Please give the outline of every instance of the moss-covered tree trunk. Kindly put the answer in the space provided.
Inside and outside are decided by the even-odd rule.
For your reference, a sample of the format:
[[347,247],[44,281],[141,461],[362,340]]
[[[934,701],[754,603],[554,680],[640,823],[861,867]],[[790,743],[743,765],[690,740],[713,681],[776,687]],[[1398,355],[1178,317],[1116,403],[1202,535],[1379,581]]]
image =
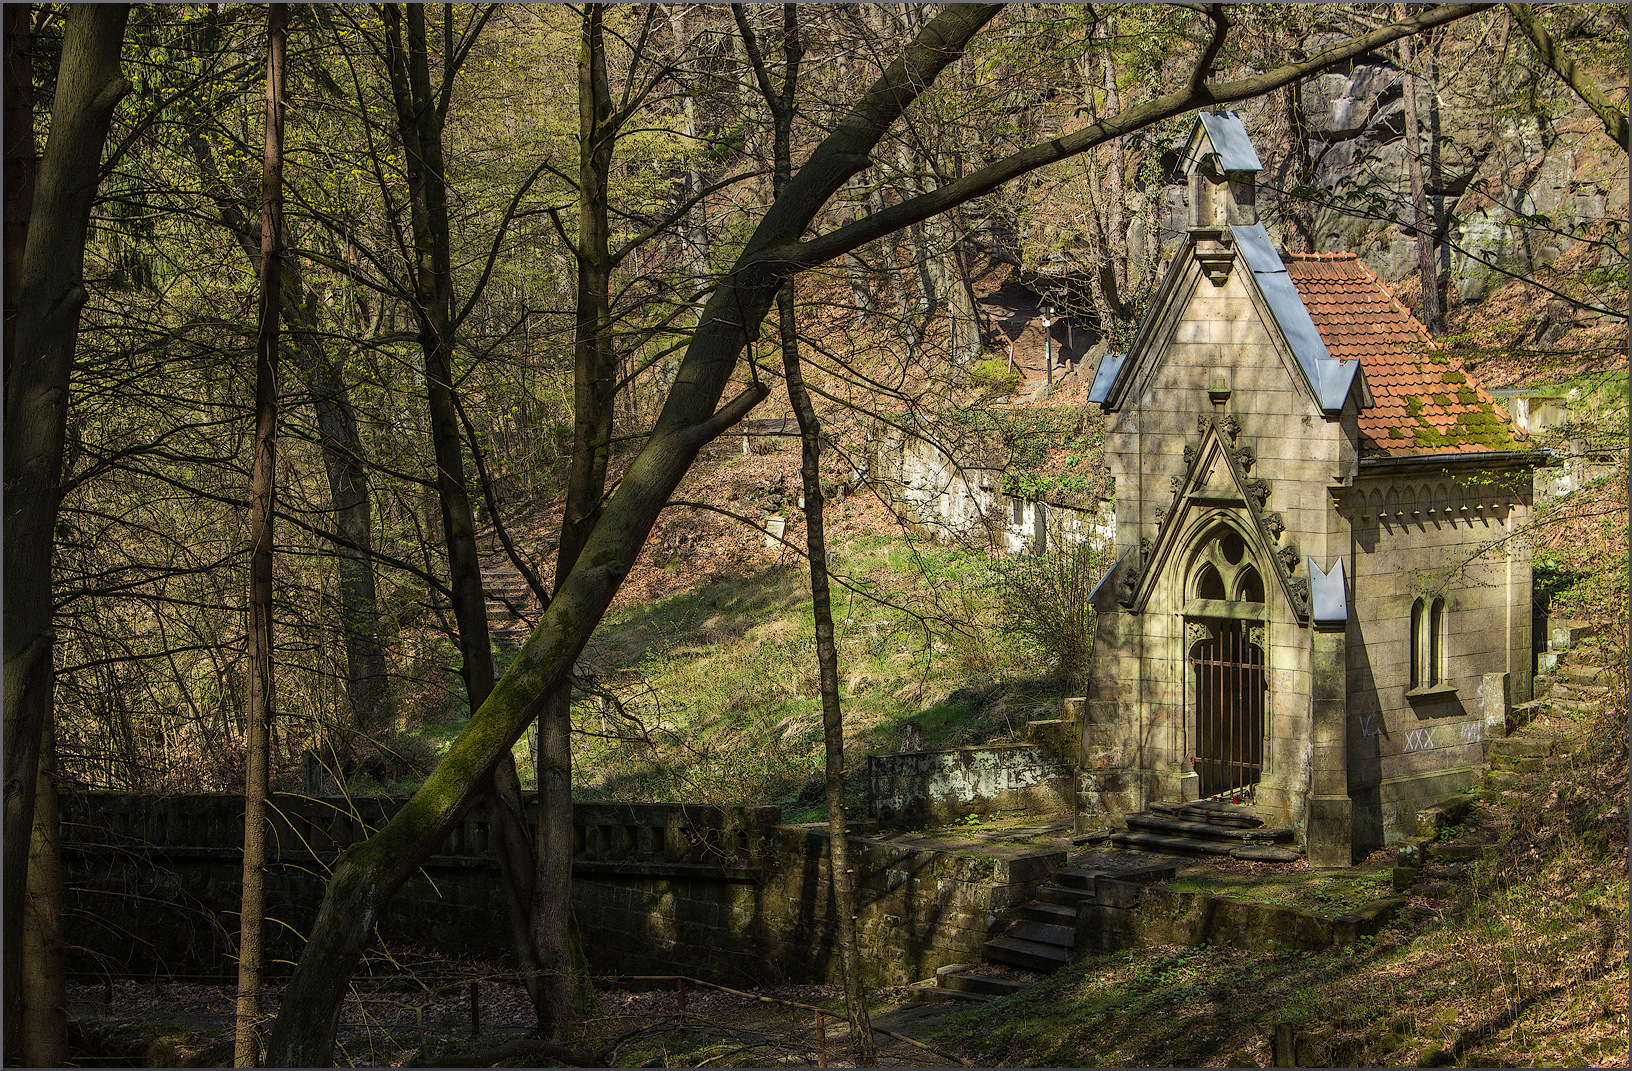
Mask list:
[[[5,367],[4,452],[4,709],[4,1031],[7,1052],[15,1052],[22,1021],[23,920],[41,743],[50,718],[53,681],[52,553],[59,500],[71,374],[80,313],[87,298],[83,280],[83,258],[91,209],[100,175],[100,160],[114,108],[131,86],[120,72],[120,50],[129,8],[125,5],[75,5],[67,14],[53,102],[51,131],[38,165],[24,252],[17,260],[16,312]],[[9,250],[6,259],[9,270],[16,251]]]

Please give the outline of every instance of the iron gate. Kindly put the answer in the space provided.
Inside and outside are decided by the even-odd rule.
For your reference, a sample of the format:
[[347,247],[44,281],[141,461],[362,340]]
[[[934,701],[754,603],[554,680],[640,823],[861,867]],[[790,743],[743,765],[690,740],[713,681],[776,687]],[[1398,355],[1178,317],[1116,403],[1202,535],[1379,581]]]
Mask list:
[[1262,773],[1265,689],[1264,654],[1249,630],[1258,631],[1262,626],[1234,620],[1220,622],[1190,650],[1193,670],[1196,720],[1194,767],[1200,778],[1199,793],[1204,798],[1258,784]]

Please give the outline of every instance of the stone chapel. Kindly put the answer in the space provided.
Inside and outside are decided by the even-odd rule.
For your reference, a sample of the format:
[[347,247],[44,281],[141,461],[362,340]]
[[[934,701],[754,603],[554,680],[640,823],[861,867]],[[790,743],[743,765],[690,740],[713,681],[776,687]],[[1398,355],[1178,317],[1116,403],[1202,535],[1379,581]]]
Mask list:
[[1127,354],[1102,358],[1089,396],[1105,411],[1105,449],[1116,501],[1115,564],[1096,588],[1095,662],[1083,720],[1077,801],[1081,816],[1124,816],[1164,802],[1222,800],[1298,833],[1314,866],[1347,866],[1374,848],[1413,833],[1416,812],[1471,784],[1487,738],[1504,733],[1507,706],[1531,698],[1531,562],[1527,540],[1536,454],[1489,396],[1355,255],[1282,255],[1257,219],[1254,192],[1260,161],[1236,114],[1201,114],[1182,158],[1189,186],[1188,231]]

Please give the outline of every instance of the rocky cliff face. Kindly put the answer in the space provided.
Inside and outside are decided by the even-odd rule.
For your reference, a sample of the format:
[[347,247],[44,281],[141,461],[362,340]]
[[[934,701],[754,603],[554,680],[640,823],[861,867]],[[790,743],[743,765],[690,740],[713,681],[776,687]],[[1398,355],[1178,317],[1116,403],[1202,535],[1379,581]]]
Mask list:
[[[1619,308],[1625,294],[1628,158],[1571,88],[1537,60],[1528,42],[1500,9],[1464,22],[1432,42],[1418,40],[1414,69],[1425,189],[1438,227],[1440,272],[1449,306],[1464,312],[1514,281],[1544,277],[1556,290],[1559,273],[1588,281],[1585,291],[1566,286],[1578,322],[1582,306]],[[1407,155],[1405,74],[1391,49],[1301,84],[1294,106],[1276,96],[1244,102],[1237,109],[1264,165],[1258,193],[1259,214],[1278,244],[1297,249],[1291,221],[1298,217],[1317,251],[1354,251],[1411,306],[1420,288]],[[1140,167],[1152,184],[1129,183],[1126,194],[1129,252],[1144,250],[1146,229],[1157,231],[1165,262],[1180,239],[1186,216],[1186,192],[1166,163],[1183,149],[1189,121],[1168,127],[1172,142],[1160,168]],[[1067,226],[1044,224],[1032,231],[1023,258],[1031,270],[1061,286],[1082,267],[1088,249],[1073,245]],[[1561,14],[1555,20],[1578,62],[1588,66],[1618,29],[1592,8],[1572,8],[1574,23]],[[1619,70],[1604,77],[1620,107],[1626,107],[1625,77]],[[1317,35],[1302,43],[1308,55],[1328,42]],[[1535,313],[1544,317],[1548,294],[1538,290]]]

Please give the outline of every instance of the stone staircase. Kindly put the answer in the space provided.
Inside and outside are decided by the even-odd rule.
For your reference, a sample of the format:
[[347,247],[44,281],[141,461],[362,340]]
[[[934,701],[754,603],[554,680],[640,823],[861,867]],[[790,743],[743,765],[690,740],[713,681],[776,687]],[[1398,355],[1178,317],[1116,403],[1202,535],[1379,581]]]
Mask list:
[[1063,761],[1074,766],[1076,762],[1084,703],[1083,698],[1069,697],[1062,700],[1060,717],[1055,718],[1035,719],[1027,721],[1025,741],[1058,756]]
[[1608,671],[1602,667],[1580,662],[1578,658],[1568,658],[1555,664],[1552,672],[1534,676],[1534,698],[1528,702],[1515,706],[1510,714],[1510,732],[1530,723],[1538,717],[1548,715],[1565,718],[1579,717],[1596,710],[1612,692]]
[[1251,860],[1291,862],[1301,857],[1302,851],[1291,844],[1295,832],[1289,828],[1269,828],[1246,807],[1214,801],[1199,801],[1188,803],[1153,803],[1146,812],[1127,816],[1127,830],[1111,836],[1111,843],[1120,848],[1187,855],[1222,855]]
[[524,642],[537,620],[539,605],[527,583],[511,562],[502,554],[484,556],[481,563],[484,593],[486,597],[489,631],[495,643],[516,648]]
[[1534,677],[1534,700],[1515,706],[1509,715],[1508,736],[1486,740],[1484,788],[1487,800],[1512,794],[1529,780],[1529,775],[1566,766],[1571,760],[1575,737],[1571,723],[1597,710],[1611,694],[1613,687],[1608,669],[1585,662],[1573,651],[1552,666],[1552,672]]
[[[1020,990],[1084,954],[1113,951],[1127,946],[1133,940],[1130,913],[1144,886],[1174,878],[1179,860],[1114,850],[1085,853],[1072,865],[1058,869],[1038,891],[1038,897],[1020,907],[1019,918],[1002,934],[985,942],[982,965],[956,964],[939,969],[932,984],[926,981],[915,988],[917,999],[983,1001]],[[1002,975],[993,973],[992,966],[1007,968]]]

